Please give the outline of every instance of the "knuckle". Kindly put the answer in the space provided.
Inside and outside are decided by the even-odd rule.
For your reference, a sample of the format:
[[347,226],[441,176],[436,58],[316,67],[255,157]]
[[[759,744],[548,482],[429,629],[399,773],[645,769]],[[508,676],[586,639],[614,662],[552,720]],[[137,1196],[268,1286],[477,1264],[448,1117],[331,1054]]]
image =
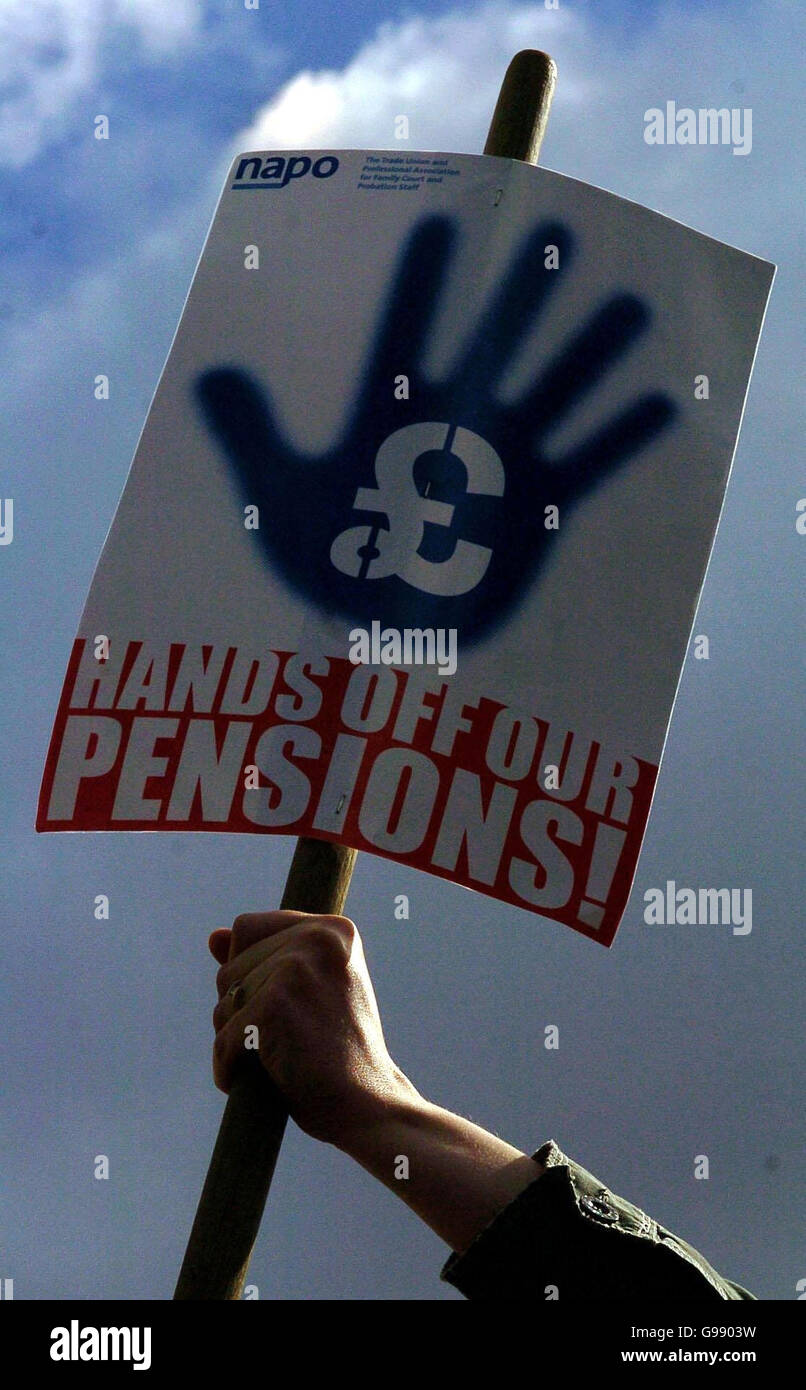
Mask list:
[[339,935],[346,947],[350,948],[358,936],[358,930],[356,924],[348,917],[341,915],[334,915],[325,919],[333,930]]
[[346,963],[349,958],[351,943],[337,918],[324,918],[319,919],[308,928],[307,937],[308,948],[313,959],[321,966],[338,966]]
[[284,993],[294,992],[306,989],[315,981],[316,971],[308,954],[300,952],[295,952],[287,957],[280,967],[276,999],[276,1004],[281,1006]]
[[317,997],[322,979],[322,969],[304,950],[298,950],[288,955],[282,962],[278,962],[271,987],[263,992],[261,1018],[273,1031],[291,1026],[298,1006],[306,1007],[310,1000]]

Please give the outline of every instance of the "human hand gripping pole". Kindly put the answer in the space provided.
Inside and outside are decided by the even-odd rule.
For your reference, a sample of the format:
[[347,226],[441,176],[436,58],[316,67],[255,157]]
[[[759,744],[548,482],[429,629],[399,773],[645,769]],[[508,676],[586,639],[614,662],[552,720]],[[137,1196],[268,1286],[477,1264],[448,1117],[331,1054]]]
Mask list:
[[[175,1291],[176,1300],[238,1300],[242,1295],[247,1269],[265,1205],[288,1116],[286,1104],[255,1054],[246,1055],[230,1090]],[[524,49],[511,60],[502,85],[483,153],[537,164],[556,80],[556,67],[547,53]],[[342,913],[356,856],[355,849],[303,836],[297,841],[280,908],[325,915]]]

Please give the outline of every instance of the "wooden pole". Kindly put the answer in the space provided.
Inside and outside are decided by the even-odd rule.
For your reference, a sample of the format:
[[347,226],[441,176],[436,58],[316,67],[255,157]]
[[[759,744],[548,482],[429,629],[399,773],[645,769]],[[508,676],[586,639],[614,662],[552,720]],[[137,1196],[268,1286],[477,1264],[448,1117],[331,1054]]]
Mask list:
[[[285,1103],[256,1056],[245,1056],[228,1097],[174,1296],[178,1300],[239,1300],[288,1118]],[[331,842],[302,837],[297,841],[280,908],[322,914],[340,914],[346,899],[357,851]]]
[[[228,1097],[174,1296],[178,1300],[236,1300],[240,1298],[288,1117],[284,1101],[256,1057],[245,1057]],[[546,53],[525,49],[512,58],[504,78],[483,153],[537,163],[556,81],[556,65]],[[345,903],[357,851],[311,838],[299,838],[293,857],[280,907],[319,914],[340,914]]]

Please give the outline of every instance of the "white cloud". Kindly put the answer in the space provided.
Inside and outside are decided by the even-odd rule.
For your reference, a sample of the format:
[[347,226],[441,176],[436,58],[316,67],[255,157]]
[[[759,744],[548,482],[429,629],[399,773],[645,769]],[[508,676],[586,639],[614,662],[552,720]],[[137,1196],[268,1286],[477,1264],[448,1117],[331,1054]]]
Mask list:
[[[410,147],[480,152],[504,71],[513,54],[524,47],[545,48],[558,60],[559,81],[546,142],[544,164],[659,209],[721,239],[774,260],[785,261],[797,234],[788,208],[791,173],[790,111],[797,109],[795,66],[779,64],[776,90],[759,82],[764,66],[793,42],[794,15],[785,5],[772,4],[756,19],[755,60],[747,60],[747,27],[736,26],[730,14],[692,16],[682,8],[668,6],[653,25],[631,35],[626,50],[623,34],[568,6],[548,12],[541,2],[508,6],[497,1],[468,12],[383,24],[343,69],[306,70],[294,76],[225,149],[208,151],[205,179],[193,216],[198,227],[212,211],[232,154],[253,148],[386,147],[394,144],[394,117],[404,111],[411,119]],[[34,314],[6,330],[7,390],[22,376],[54,371],[60,355],[73,355],[76,329],[93,324],[103,266],[96,275],[77,283],[63,303],[40,305]],[[650,147],[643,142],[643,112],[669,98],[695,106],[728,103],[754,106],[754,149],[749,158],[736,160],[726,148]],[[111,272],[119,321],[107,314],[106,337],[130,341],[127,305],[148,301],[153,247],[141,245]],[[159,44],[164,0],[118,0],[110,12],[137,22],[144,43]],[[161,228],[168,248],[187,238],[189,206],[176,219],[149,207],[147,220]],[[101,7],[92,0],[62,0],[50,7],[64,16],[100,24]],[[794,330],[770,315],[765,335],[768,352],[774,332],[790,352]],[[172,15],[174,42],[191,33],[194,19],[179,3]],[[41,9],[12,0],[13,10],[30,14],[31,34],[44,32]],[[147,167],[141,185],[126,192],[129,211],[136,196],[149,201]],[[93,47],[89,39],[75,47],[86,55]],[[187,264],[169,253],[166,266]],[[178,304],[187,285],[175,285]],[[160,129],[156,129],[153,148],[160,149]]]
[[132,34],[146,55],[156,59],[186,43],[200,28],[201,10],[192,0],[43,0],[40,4],[26,0],[3,0],[0,20],[0,163],[19,169],[35,157],[47,142],[62,135],[82,97],[90,92],[103,75],[102,50],[114,40],[130,42]]
[[[399,24],[386,22],[343,70],[303,71],[290,80],[233,143],[238,149],[358,146],[370,148],[394,144],[394,117],[402,113],[410,116],[412,148],[446,148],[446,131],[454,149],[480,150],[503,74],[514,53],[523,47],[548,48],[560,38],[581,32],[581,21],[569,10],[547,12],[542,3],[512,7],[493,3],[469,13],[456,12],[434,19],[415,17]],[[579,90],[577,81],[567,77],[566,97]]]
[[[253,148],[396,148],[394,117],[404,112],[411,120],[408,148],[481,152],[503,75],[513,54],[524,48],[545,49],[558,61],[559,77],[542,163],[648,205],[757,254],[774,254],[770,239],[782,233],[779,196],[759,196],[759,181],[784,189],[791,180],[791,115],[800,101],[795,65],[777,64],[775,87],[760,82],[764,69],[759,54],[797,51],[798,17],[786,0],[772,0],[756,15],[753,55],[747,51],[747,26],[730,13],[692,13],[685,0],[670,0],[635,25],[610,21],[603,7],[546,9],[541,0],[512,5],[496,1],[435,18],[419,17],[383,24],[343,69],[304,70],[288,81],[231,143],[230,155]],[[726,148],[648,146],[643,140],[645,111],[669,99],[680,105],[754,107],[754,151],[748,159],[735,159]]]

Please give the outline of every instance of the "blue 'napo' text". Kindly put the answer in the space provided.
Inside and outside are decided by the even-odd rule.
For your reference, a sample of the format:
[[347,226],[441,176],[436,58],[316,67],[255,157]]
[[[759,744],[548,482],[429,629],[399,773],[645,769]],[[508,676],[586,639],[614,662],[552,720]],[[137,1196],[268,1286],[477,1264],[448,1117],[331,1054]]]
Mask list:
[[259,155],[240,159],[235,175],[233,187],[286,187],[291,180],[303,177],[309,173],[319,179],[331,177],[340,165],[337,156],[322,155],[313,163],[309,156],[299,155],[286,158],[275,156],[263,160]]

